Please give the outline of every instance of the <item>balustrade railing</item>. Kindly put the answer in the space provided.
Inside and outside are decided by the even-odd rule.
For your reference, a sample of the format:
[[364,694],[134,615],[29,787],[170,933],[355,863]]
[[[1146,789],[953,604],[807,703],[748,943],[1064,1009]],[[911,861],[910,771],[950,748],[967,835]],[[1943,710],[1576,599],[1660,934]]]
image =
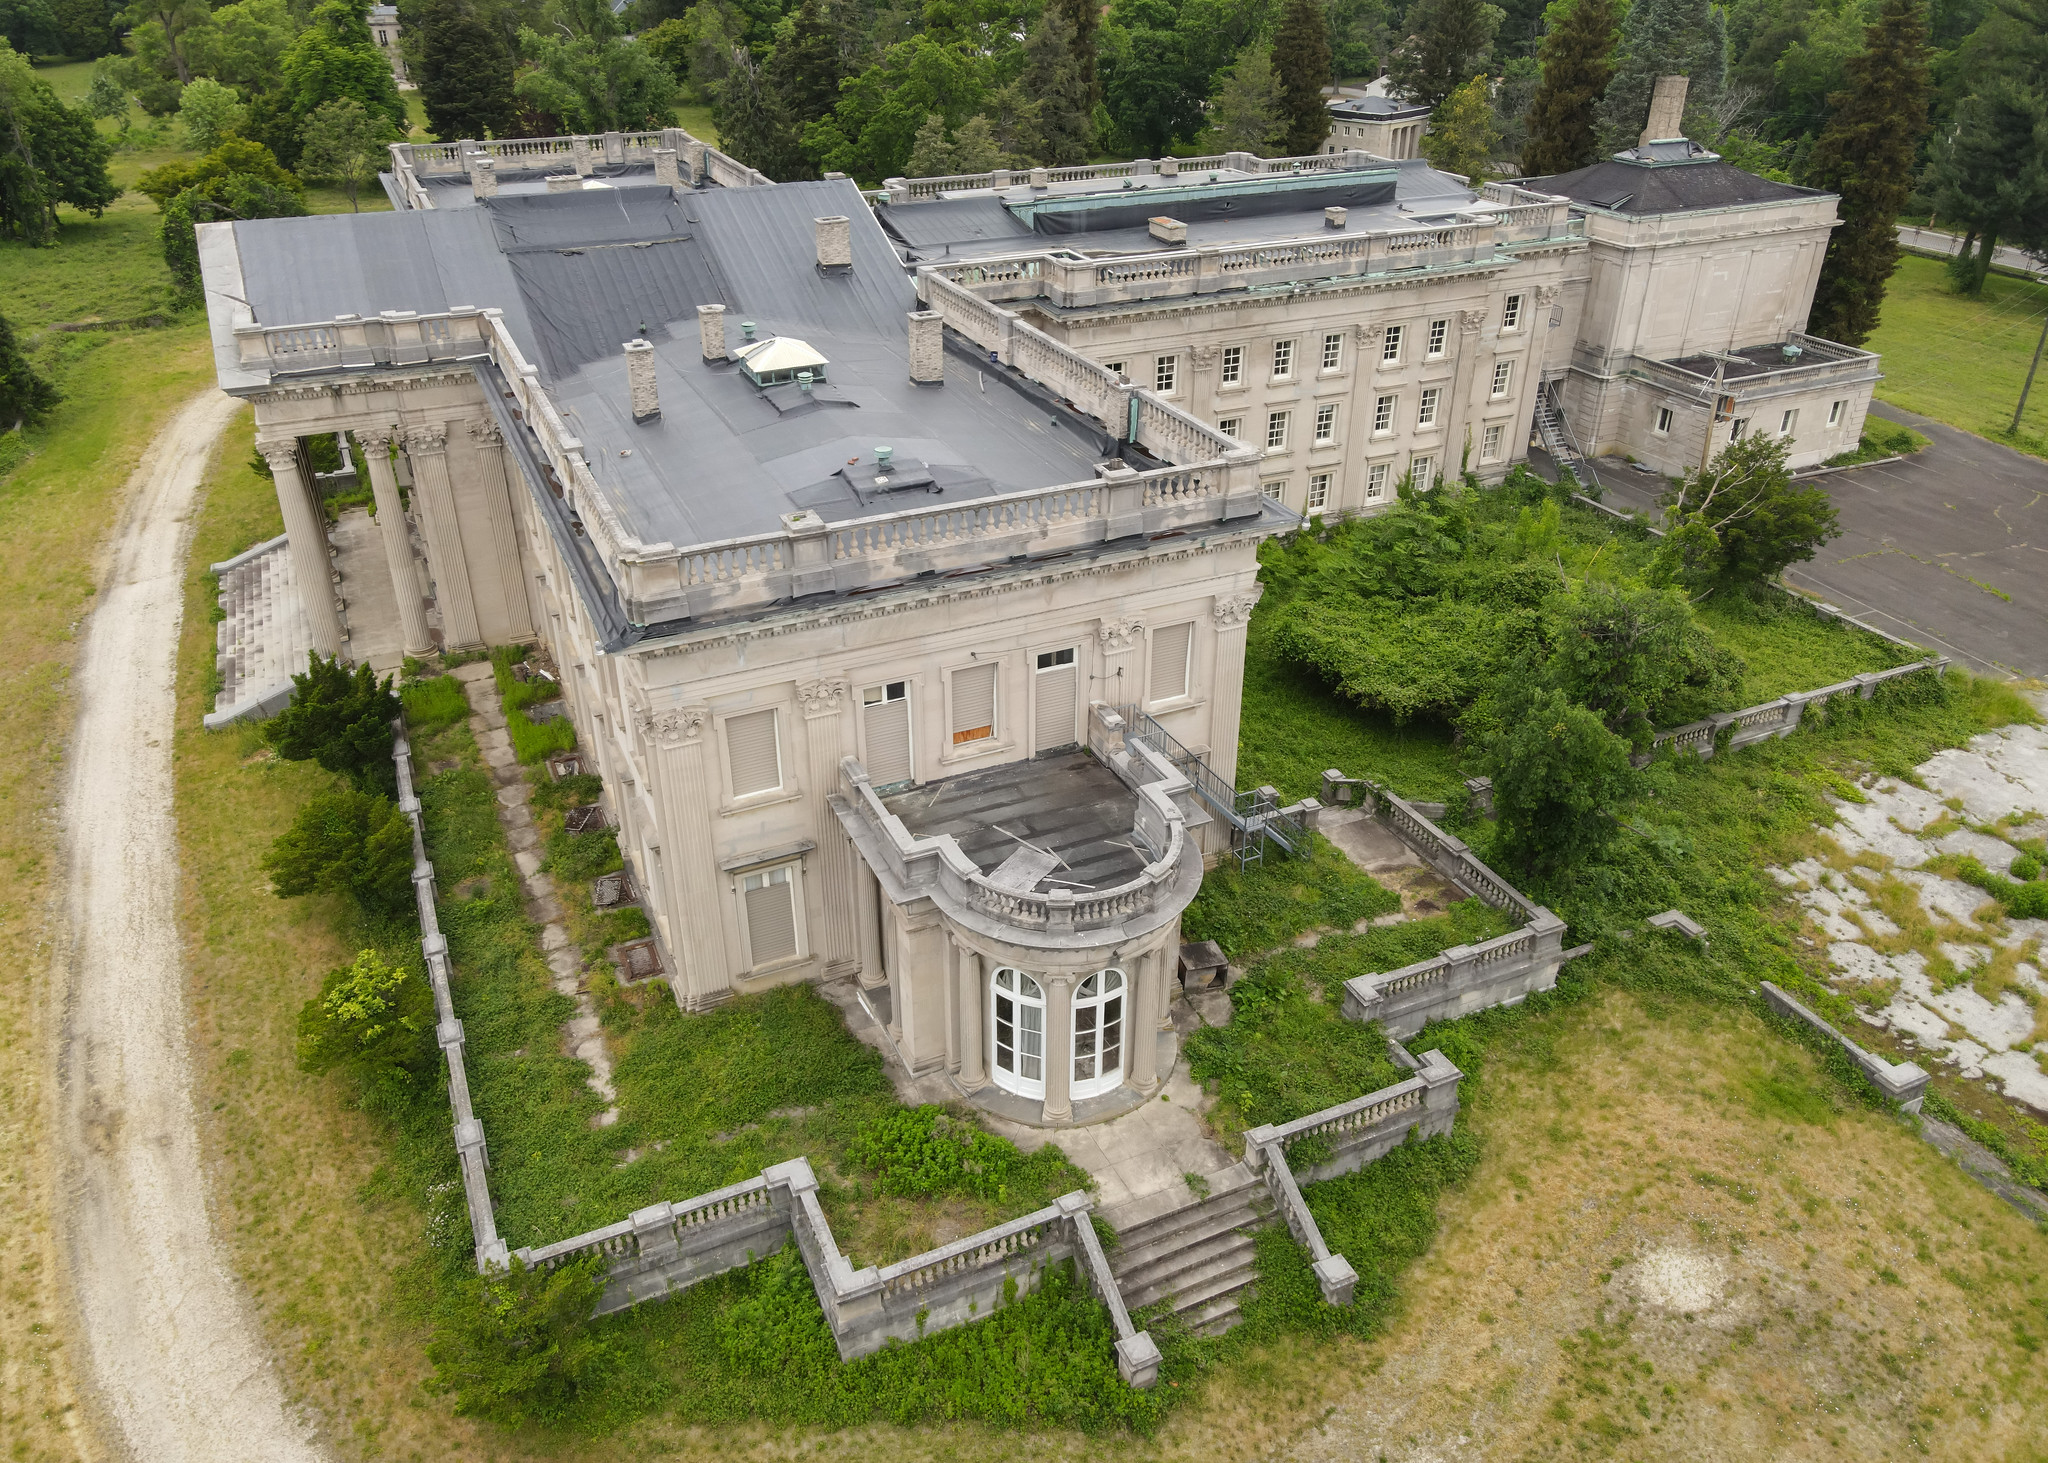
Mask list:
[[1776,737],[1787,737],[1800,726],[1807,711],[1841,698],[1871,699],[1880,684],[1925,673],[1943,674],[1950,660],[1944,656],[1933,656],[1912,664],[1895,667],[1879,672],[1861,673],[1848,680],[1811,691],[1788,694],[1773,701],[1656,733],[1652,739],[1652,748],[1669,746],[1707,758],[1713,756],[1726,732],[1730,748]]

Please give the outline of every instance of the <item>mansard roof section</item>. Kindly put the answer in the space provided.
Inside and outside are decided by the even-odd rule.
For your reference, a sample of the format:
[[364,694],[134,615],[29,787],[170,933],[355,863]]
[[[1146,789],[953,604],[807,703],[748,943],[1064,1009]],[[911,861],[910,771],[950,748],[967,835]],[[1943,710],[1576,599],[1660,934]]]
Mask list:
[[1654,142],[1568,173],[1516,180],[1520,187],[1566,196],[1586,207],[1631,217],[1646,217],[1832,197],[1827,192],[1769,180],[1744,171],[1710,153],[1678,154],[1675,142]]

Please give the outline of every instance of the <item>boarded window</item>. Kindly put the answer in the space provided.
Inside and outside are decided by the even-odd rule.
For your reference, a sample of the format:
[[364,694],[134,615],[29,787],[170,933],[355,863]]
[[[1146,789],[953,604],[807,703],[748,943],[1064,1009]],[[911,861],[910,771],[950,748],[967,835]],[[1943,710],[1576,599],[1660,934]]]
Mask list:
[[782,785],[776,730],[776,712],[771,709],[728,718],[724,724],[734,795],[741,796],[776,789]]
[[1077,682],[1076,654],[1072,649],[1041,653],[1037,656],[1034,680],[1034,751],[1041,752],[1072,745],[1076,742]]
[[1194,626],[1191,622],[1157,629],[1152,637],[1149,696],[1155,702],[1181,698],[1189,694],[1189,664]]
[[955,745],[993,738],[995,734],[997,665],[991,664],[972,666],[955,672],[952,677],[952,741]]
[[751,961],[757,967],[795,956],[798,952],[792,866],[782,866],[746,875],[742,882]]
[[913,776],[910,713],[906,682],[897,681],[863,691],[863,717],[868,771],[873,786],[885,787],[910,781]]

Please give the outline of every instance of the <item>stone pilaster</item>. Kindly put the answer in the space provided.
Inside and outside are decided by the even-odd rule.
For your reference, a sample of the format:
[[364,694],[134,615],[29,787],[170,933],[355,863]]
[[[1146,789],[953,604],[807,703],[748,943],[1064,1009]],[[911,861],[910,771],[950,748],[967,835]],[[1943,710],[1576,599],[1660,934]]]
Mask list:
[[495,418],[487,417],[471,421],[467,429],[473,445],[472,462],[497,578],[502,621],[489,638],[519,641],[533,636],[535,626],[525,583],[527,578],[512,497],[517,471],[507,459],[501,430]]
[[464,649],[483,644],[464,552],[446,452],[446,424],[437,422],[410,426],[405,433],[406,450],[415,474],[415,497],[427,538],[430,571],[441,616],[444,649]]
[[1159,986],[1164,974],[1162,950],[1154,949],[1141,955],[1126,966],[1129,981],[1127,985],[1124,1027],[1124,1045],[1126,1053],[1126,1080],[1136,1091],[1149,1095],[1158,1089],[1157,1058],[1158,1036],[1152,1014],[1159,1004]]
[[671,956],[678,964],[677,1001],[688,1010],[718,1003],[731,989],[731,969],[726,948],[720,889],[710,849],[710,827],[714,811],[707,765],[708,712],[703,708],[691,707],[642,715],[640,725],[649,776],[660,820],[659,845],[674,938]]
[[396,433],[391,427],[360,429],[355,433],[374,494],[379,531],[400,616],[405,654],[416,656],[428,654],[434,647],[415,568],[411,537],[389,449]]
[[1233,787],[1239,736],[1246,642],[1246,626],[1263,590],[1256,583],[1249,592],[1215,596],[1211,607],[1214,644],[1210,686],[1208,690],[1210,726],[1209,766]]
[[324,516],[301,470],[296,438],[258,442],[258,450],[270,467],[289,542],[289,549],[300,598],[308,619],[314,648],[325,657],[339,656],[343,643],[343,627],[337,605]]
[[1078,977],[1073,971],[1045,975],[1041,982],[1046,992],[1046,1045],[1045,1090],[1041,1119],[1048,1124],[1060,1124],[1072,1121],[1071,1085],[1073,1062],[1073,1027],[1072,996]]
[[[1447,422],[1437,480],[1439,484],[1458,473],[1467,440],[1483,404],[1474,402],[1475,378],[1481,369],[1482,330],[1488,314],[1487,310],[1467,309],[1459,313],[1460,346],[1450,399],[1451,409]],[[1472,444],[1475,453],[1478,445],[1475,439]]]
[[859,896],[852,864],[858,860],[825,796],[838,782],[841,758],[851,750],[849,719],[852,713],[851,685],[843,679],[825,678],[798,685],[817,851],[812,876],[817,884],[814,905],[821,917],[813,924],[812,949],[823,958],[825,975],[834,977],[858,969],[860,959],[856,901]]
[[987,974],[984,960],[977,952],[963,945],[956,945],[956,980],[955,1009],[960,1033],[958,1082],[963,1090],[973,1092],[988,1082],[985,1051],[987,1024],[985,1008]]
[[1143,708],[1147,699],[1142,677],[1143,658],[1141,653],[1145,632],[1144,620],[1133,616],[1099,620],[1097,631],[1102,668],[1099,694],[1093,697],[1113,706]]

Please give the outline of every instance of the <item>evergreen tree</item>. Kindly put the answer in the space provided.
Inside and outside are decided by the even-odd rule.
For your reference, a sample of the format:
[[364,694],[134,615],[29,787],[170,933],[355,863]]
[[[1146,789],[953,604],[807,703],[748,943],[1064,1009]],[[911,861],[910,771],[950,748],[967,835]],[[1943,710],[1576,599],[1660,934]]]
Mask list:
[[1815,148],[1810,183],[1839,193],[1841,225],[1831,235],[1807,329],[1853,347],[1862,345],[1876,327],[1887,284],[1900,254],[1894,225],[1912,191],[1916,152],[1927,125],[1927,34],[1922,0],[1889,0],[1867,32],[1866,50],[1847,64],[1848,90],[1829,98],[1833,113]]
[[841,43],[838,25],[822,0],[805,0],[794,18],[789,36],[778,44],[765,69],[767,84],[772,88],[783,112],[797,129],[829,115],[837,104],[842,76]]
[[514,59],[500,32],[477,15],[467,0],[433,0],[421,10],[414,26],[417,60],[413,73],[423,97],[429,127],[443,142],[516,136],[516,105],[513,93]]
[[1271,151],[1282,130],[1280,93],[1269,46],[1255,44],[1244,49],[1212,100],[1210,114],[1216,149],[1222,151],[1243,151],[1263,156]]
[[1726,30],[1722,12],[1707,0],[1638,0],[1630,6],[1622,31],[1613,74],[1598,110],[1599,148],[1604,154],[1635,147],[1646,124],[1655,81],[1661,76],[1688,76],[1687,113],[1709,110],[1718,102],[1725,77]]
[[0,237],[17,237],[37,244],[54,242],[59,202],[99,216],[121,191],[111,183],[107,166],[113,148],[86,111],[64,105],[49,85],[34,73],[27,58],[0,44]]
[[1957,106],[1951,132],[1937,145],[1926,183],[1940,218],[1966,229],[1962,251],[1950,264],[1951,277],[1965,294],[1980,293],[1997,245],[2002,241],[2033,249],[2048,241],[2048,164],[2036,140],[2048,135],[2048,107],[2034,90],[2016,78],[1995,76]]
[[282,759],[315,762],[328,771],[349,777],[359,790],[388,792],[395,789],[395,770],[392,763],[393,725],[402,708],[388,678],[381,681],[366,663],[351,671],[338,660],[309,653],[309,671],[293,675],[294,697],[284,711],[263,726],[265,737]]
[[[811,166],[797,148],[797,135],[774,90],[767,85],[762,66],[755,62],[745,47],[735,45],[724,80],[718,86],[713,117],[723,150],[737,160],[779,181]],[[815,171],[806,171],[806,176],[817,176]]]
[[1075,56],[1073,23],[1065,7],[1055,4],[1046,6],[1024,43],[1024,68],[1021,79],[1026,98],[1038,108],[1032,145],[1016,150],[1031,153],[1039,163],[1054,167],[1078,166],[1091,156],[1095,139],[1095,76],[1092,53],[1085,67]]
[[1323,89],[1333,83],[1332,54],[1328,26],[1319,0],[1288,0],[1272,50],[1272,63],[1278,78],[1282,131],[1279,144],[1286,156],[1302,156],[1318,152],[1330,129],[1330,118]]
[[1069,49],[1087,99],[1090,114],[1103,95],[1097,68],[1101,6],[1097,0],[1052,0],[1045,10],[1058,12],[1070,34]]
[[48,380],[35,371],[19,347],[10,325],[4,317],[0,317],[0,433],[38,423],[62,397]]
[[1544,38],[1539,54],[1543,77],[1532,103],[1528,121],[1529,137],[1519,156],[1521,173],[1531,176],[1548,176],[1572,171],[1597,161],[1600,154],[1594,127],[1593,106],[1607,88],[1612,75],[1618,16],[1615,0],[1576,0],[1561,23]]
[[1499,141],[1488,93],[1487,79],[1482,73],[1455,90],[1433,112],[1429,128],[1421,143],[1423,152],[1436,169],[1465,176],[1475,189],[1489,179],[1493,156]]
[[1503,11],[1480,0],[1416,0],[1406,15],[1407,38],[1388,60],[1389,73],[1399,92],[1434,109],[1486,64]]

